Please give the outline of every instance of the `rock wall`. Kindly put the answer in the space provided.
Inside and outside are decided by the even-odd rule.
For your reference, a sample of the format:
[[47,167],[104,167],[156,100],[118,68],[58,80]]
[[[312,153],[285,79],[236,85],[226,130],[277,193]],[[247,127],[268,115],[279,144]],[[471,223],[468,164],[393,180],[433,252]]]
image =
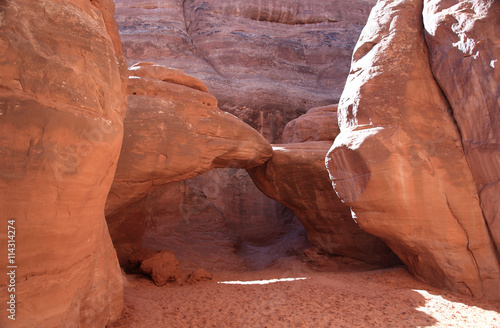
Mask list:
[[[5,305],[8,299],[5,269],[9,265],[16,265],[15,289],[16,311],[15,321],[8,319],[5,309],[0,317],[0,327],[102,327],[120,315],[123,304],[122,276],[104,218],[104,205],[113,178],[122,140],[122,122],[126,107],[125,97],[126,67],[114,18],[114,6],[112,1],[43,1],[8,0],[0,2],[0,158],[0,212],[2,216],[0,227],[2,277],[0,281],[0,301]],[[15,220],[15,261],[7,264],[7,220]]]
[[278,142],[286,123],[313,107],[337,103],[347,77],[352,50],[375,0],[356,0],[347,2],[338,0],[272,0],[258,1],[208,0],[171,0],[163,1],[137,0],[117,0],[117,18],[126,56],[130,65],[140,61],[153,61],[166,66],[180,69],[202,80],[219,101],[219,107],[223,110],[234,114],[263,134],[271,142]]
[[432,74],[428,50],[424,38],[423,1],[419,0],[378,1],[354,51],[350,74],[339,105],[339,123],[341,131],[327,157],[327,166],[337,193],[353,211],[356,220],[364,230],[384,240],[416,276],[434,285],[480,297],[499,299],[500,266],[483,215],[475,182],[464,153],[461,137],[447,99]]
[[500,89],[500,36],[497,32],[500,28],[500,1],[459,1],[451,6],[442,3],[442,1],[424,1],[424,21],[426,41],[429,47],[433,74],[449,102],[459,129],[467,161],[477,186],[483,211],[498,251],[500,252],[500,185],[500,105],[499,101]]

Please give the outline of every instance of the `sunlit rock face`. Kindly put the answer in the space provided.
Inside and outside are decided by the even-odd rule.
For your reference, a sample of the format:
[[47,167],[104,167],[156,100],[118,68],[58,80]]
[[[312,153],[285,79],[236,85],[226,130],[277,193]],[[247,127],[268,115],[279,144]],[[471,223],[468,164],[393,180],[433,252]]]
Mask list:
[[483,211],[496,247],[500,251],[500,107],[499,99],[500,91],[500,36],[498,32],[500,28],[500,3],[496,1],[459,1],[451,5],[436,0],[424,2],[424,15],[425,39],[429,47],[432,71],[450,104],[460,132],[466,158],[478,190]]
[[[444,94],[432,74],[428,48],[424,40],[423,1],[378,1],[354,51],[350,75],[340,101],[338,113],[341,132],[327,156],[327,166],[337,193],[354,212],[361,227],[368,232],[383,239],[405,263],[414,275],[434,285],[480,297],[499,299],[500,274],[498,260],[482,211],[475,181],[462,146],[462,140],[449,104],[450,91]],[[432,47],[431,60],[436,70],[436,59],[437,47]],[[441,3],[441,9],[448,7]]]
[[[114,15],[113,1],[38,1],[0,1],[0,158],[0,212],[2,217],[0,238],[2,246],[0,264],[4,269],[11,263],[7,263],[7,220],[15,220],[16,310],[15,321],[8,319],[4,306],[0,319],[0,327],[103,327],[110,321],[120,316],[123,303],[122,277],[104,218],[104,205],[113,178],[122,140],[122,123],[126,107],[125,91],[126,79],[126,68]],[[5,305],[7,296],[6,278],[1,278],[0,302]]]
[[117,18],[126,56],[130,65],[140,61],[152,61],[181,70],[202,80],[217,98],[221,109],[234,114],[263,134],[270,142],[278,142],[286,123],[313,107],[337,103],[348,74],[352,51],[375,0],[357,0],[351,1],[329,0],[302,1],[288,0],[244,0],[192,0],[182,1],[116,0]]

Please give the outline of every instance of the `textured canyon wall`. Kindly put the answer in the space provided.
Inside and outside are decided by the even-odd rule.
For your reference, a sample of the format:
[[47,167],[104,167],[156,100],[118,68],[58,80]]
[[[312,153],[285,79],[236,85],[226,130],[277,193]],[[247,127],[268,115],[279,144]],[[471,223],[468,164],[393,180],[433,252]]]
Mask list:
[[[327,166],[337,193],[354,212],[355,218],[363,229],[383,239],[407,265],[416,276],[432,284],[480,297],[498,299],[500,294],[500,265],[481,208],[475,181],[462,146],[462,140],[447,99],[432,75],[428,49],[424,39],[423,0],[378,1],[354,51],[351,71],[339,105],[339,122],[341,131],[327,157]],[[442,2],[440,8],[447,8]]]
[[[104,327],[108,320],[116,319],[120,315],[123,303],[122,276],[104,217],[104,205],[113,178],[122,140],[122,122],[126,107],[125,99],[126,67],[113,14],[114,6],[112,1],[8,1],[0,1],[0,158],[0,171],[1,255],[0,264],[4,271],[11,264],[17,265],[15,281],[16,321],[9,320],[4,308],[0,321],[1,327]],[[7,220],[15,220],[15,262],[7,264]],[[0,286],[2,304],[7,304],[7,276],[3,270]]]
[[492,0],[488,1],[459,1],[451,6],[435,0],[424,2],[424,13],[425,37],[430,50],[431,65],[434,75],[450,104],[460,132],[467,161],[477,186],[484,214],[497,248],[500,252],[500,102],[500,36],[498,32],[500,28],[500,2]]
[[117,18],[125,54],[130,65],[140,61],[153,61],[166,66],[180,69],[202,80],[219,101],[219,108],[234,114],[259,131],[271,142],[278,142],[286,122],[297,117],[311,107],[337,103],[349,71],[351,53],[375,0],[356,0],[347,2],[338,0],[267,0],[263,1],[233,0],[171,0],[163,1],[137,0],[116,0]]

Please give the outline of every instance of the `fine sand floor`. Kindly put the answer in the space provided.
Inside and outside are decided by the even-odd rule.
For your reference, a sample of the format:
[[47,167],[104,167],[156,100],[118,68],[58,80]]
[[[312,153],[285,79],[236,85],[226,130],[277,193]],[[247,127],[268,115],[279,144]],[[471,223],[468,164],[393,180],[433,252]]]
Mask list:
[[[312,327],[316,328],[327,327],[478,327],[492,328],[500,326],[500,302],[489,302],[439,290],[416,280],[402,267],[382,270],[362,271],[358,268],[339,266],[333,271],[316,271],[296,259],[285,259],[273,267],[259,271],[237,272],[213,272],[213,280],[192,285],[187,284],[158,287],[147,277],[139,275],[128,275],[125,290],[125,315],[116,323],[107,327],[119,328],[188,327]],[[281,278],[306,278],[298,280],[277,282],[266,284],[257,281]],[[223,284],[229,281],[246,281],[247,284]]]

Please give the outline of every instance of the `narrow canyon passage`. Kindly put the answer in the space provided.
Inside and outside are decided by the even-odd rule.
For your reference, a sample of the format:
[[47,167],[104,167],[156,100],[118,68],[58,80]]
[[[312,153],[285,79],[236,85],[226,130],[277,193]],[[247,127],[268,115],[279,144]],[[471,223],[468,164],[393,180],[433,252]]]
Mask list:
[[[197,83],[177,79],[175,83],[212,93],[216,100],[195,96],[204,105],[215,106],[242,119],[272,143],[272,157],[255,134],[244,132],[261,146],[251,160],[240,155],[238,164],[229,155],[196,175],[220,166],[190,180],[176,181],[157,188],[143,199],[138,216],[142,215],[139,240],[114,242],[123,266],[132,249],[167,249],[177,255],[181,274],[177,281],[155,290],[151,282],[134,274],[125,289],[126,315],[118,326],[149,324],[153,325],[194,326],[344,327],[361,326],[402,327],[436,326],[497,326],[498,304],[440,292],[411,277],[392,250],[397,251],[413,273],[430,283],[468,294],[495,296],[495,286],[483,287],[495,280],[496,266],[488,237],[481,246],[488,274],[479,279],[470,267],[462,271],[454,268],[466,264],[464,240],[458,229],[447,237],[455,223],[444,219],[466,210],[453,203],[471,202],[463,208],[472,208],[470,229],[477,225],[477,240],[482,240],[486,231],[476,203],[470,200],[475,192],[465,164],[453,122],[445,109],[422,111],[445,99],[432,87],[421,92],[435,100],[420,105],[417,80],[433,81],[421,21],[422,1],[378,2],[370,27],[354,45],[375,1],[341,3],[305,1],[289,11],[275,1],[259,2],[169,1],[158,4],[117,0],[117,19],[128,64],[145,61],[158,63],[154,79],[160,76],[161,65],[176,67],[201,80],[207,88],[192,87]],[[164,113],[166,107],[144,105],[146,99],[137,96],[169,97],[181,91],[156,92],[145,84],[133,82],[134,93],[129,94],[129,107],[133,116],[130,135],[125,130],[125,146],[151,132],[133,133],[148,121],[134,114],[136,107]],[[191,162],[187,141],[206,133],[209,139],[228,129],[226,125],[207,133],[202,121],[192,114],[185,120],[197,133],[179,137],[180,129],[154,113],[162,128],[153,131],[159,135],[175,131],[167,139],[181,139],[183,164]],[[149,175],[153,185],[162,183],[158,177],[169,172],[160,166],[175,154],[164,153],[145,137],[141,145],[154,145],[149,162],[159,166]],[[218,283],[229,280],[261,280],[266,278],[308,278],[262,285],[223,286]],[[198,267],[210,271],[214,280],[193,285],[185,283],[187,276]],[[298,218],[257,191],[246,174],[236,168],[246,168],[261,191],[292,209]],[[389,165],[409,161],[412,176],[404,177]],[[113,239],[119,234],[121,219],[110,216],[108,221]],[[352,69],[343,103],[338,105],[353,51]],[[378,119],[374,104],[380,102],[381,113],[400,110],[402,119],[397,115]],[[400,57],[402,65],[391,65],[390,56],[414,41]],[[448,166],[432,162],[452,154],[460,165]],[[401,137],[401,141],[367,145],[373,136],[380,138]],[[412,128],[427,120],[447,127],[438,134],[431,132],[428,123]],[[429,166],[432,172],[442,168],[446,173],[431,174],[434,184],[421,183]],[[414,63],[416,54],[420,55],[411,78],[405,76],[406,61]],[[440,208],[439,222],[433,215],[419,215],[420,211]],[[388,66],[381,72],[373,71],[370,65],[377,60]],[[455,252],[459,255],[448,265],[439,256]],[[384,19],[391,15],[404,20],[400,27]],[[128,181],[118,165],[117,186]],[[357,84],[351,81],[365,71],[368,79]],[[402,97],[397,92],[405,82],[410,85]],[[369,92],[373,92],[366,104],[356,102]],[[150,317],[143,316],[148,306],[157,309]],[[376,79],[392,69],[398,71],[385,79]],[[142,63],[133,75],[145,77]],[[408,138],[391,132],[405,130],[408,124]],[[456,301],[477,305],[474,309],[457,305]],[[450,177],[463,177],[464,181],[449,183]],[[325,156],[329,153],[329,174],[325,169]],[[366,153],[354,151],[365,142]],[[391,44],[385,34],[399,37]],[[389,83],[396,84],[390,91],[382,88]],[[384,129],[390,130],[388,136],[376,134]],[[353,216],[369,230],[360,229]],[[368,169],[380,160],[382,167]],[[453,245],[453,252],[440,249]],[[194,152],[203,152],[191,142]],[[334,150],[345,142],[345,150]],[[442,243],[433,240],[450,237]],[[180,164],[174,171],[184,172]],[[171,83],[175,78],[160,78]],[[377,123],[381,128],[367,129]],[[330,177],[337,186],[333,191]],[[377,50],[381,55],[369,57]],[[376,176],[387,170],[387,176]],[[397,144],[402,150],[391,149]],[[336,138],[343,128],[342,138]]]
[[0,0],[0,278],[0,328],[251,327],[500,327],[500,33],[500,0],[41,0]]

